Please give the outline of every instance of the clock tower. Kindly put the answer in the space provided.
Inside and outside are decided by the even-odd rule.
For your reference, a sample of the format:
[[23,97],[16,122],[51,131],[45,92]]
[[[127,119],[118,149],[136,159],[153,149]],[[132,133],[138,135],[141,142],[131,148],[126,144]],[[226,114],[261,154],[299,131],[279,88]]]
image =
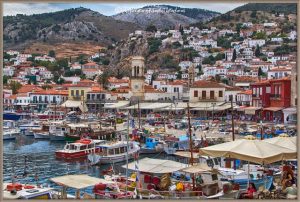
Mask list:
[[130,86],[132,94],[132,99],[135,100],[144,100],[144,91],[145,93],[144,84],[144,79],[145,81],[144,74],[145,65],[144,58],[141,56],[135,56],[133,57],[132,58],[131,65],[132,73],[130,81]]

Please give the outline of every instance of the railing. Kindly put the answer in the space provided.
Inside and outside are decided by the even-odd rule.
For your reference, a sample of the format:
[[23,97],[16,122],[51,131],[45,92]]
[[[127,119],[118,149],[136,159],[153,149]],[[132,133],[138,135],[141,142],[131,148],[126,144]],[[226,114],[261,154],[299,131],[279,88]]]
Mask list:
[[216,97],[199,97],[199,100],[216,100],[218,98]]

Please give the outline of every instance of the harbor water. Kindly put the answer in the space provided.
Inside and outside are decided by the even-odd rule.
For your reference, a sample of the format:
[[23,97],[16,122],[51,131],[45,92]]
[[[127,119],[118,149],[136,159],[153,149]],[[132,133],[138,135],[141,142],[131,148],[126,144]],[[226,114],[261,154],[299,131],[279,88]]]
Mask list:
[[[96,177],[103,178],[102,171],[107,169],[112,165],[116,174],[125,174],[126,170],[122,166],[127,162],[120,162],[113,165],[108,164],[97,166],[91,166],[87,159],[76,160],[68,161],[56,159],[55,155],[55,151],[63,148],[66,142],[58,142],[46,140],[37,140],[33,137],[29,137],[24,135],[19,135],[15,141],[3,141],[3,181],[8,183],[12,182],[13,176],[14,175],[16,179],[15,181],[20,183],[35,184],[39,184],[45,186],[50,186],[56,188],[62,188],[50,181],[50,178],[71,174],[85,174]],[[158,158],[167,158],[163,153],[159,155],[155,155]],[[67,193],[74,194],[75,190],[69,188]],[[92,191],[92,187],[90,188],[83,191],[91,193]],[[146,155],[141,155],[140,158],[146,157]],[[152,158],[154,155],[147,155]]]

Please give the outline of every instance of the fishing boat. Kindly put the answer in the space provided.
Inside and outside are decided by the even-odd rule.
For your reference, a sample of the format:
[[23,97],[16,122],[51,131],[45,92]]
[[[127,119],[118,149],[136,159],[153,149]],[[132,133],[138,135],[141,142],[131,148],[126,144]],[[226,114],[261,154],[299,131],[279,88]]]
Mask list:
[[99,151],[99,148],[95,147],[107,142],[104,140],[96,140],[86,139],[77,140],[77,141],[73,143],[67,143],[62,150],[59,150],[55,152],[56,157],[58,158],[67,159],[71,159],[87,157],[90,153],[94,152],[94,153]]
[[[139,152],[140,148],[138,145],[138,143],[130,141],[127,146],[127,142],[123,141],[118,141],[116,142],[115,142],[104,144],[95,147],[99,151],[88,155],[88,158],[92,165],[99,164],[105,164],[112,163],[121,162],[126,160],[128,154],[128,159],[134,158],[132,157]],[[127,149],[128,147],[128,151],[127,153]]]
[[33,133],[31,132],[29,132],[33,129],[37,129],[41,130],[42,128],[42,127],[39,121],[28,121],[30,122],[26,121],[28,122],[26,123],[21,124],[18,126],[21,131],[23,131],[26,136],[33,136]]
[[159,139],[160,138],[152,137],[146,137],[145,142],[145,144],[141,147],[140,152],[142,154],[146,154],[159,153],[163,151],[164,149],[164,142]]
[[185,135],[183,135],[178,138],[172,137],[167,137],[165,140],[164,150],[168,155],[172,155],[175,154],[176,151],[185,151],[189,149],[189,138]]

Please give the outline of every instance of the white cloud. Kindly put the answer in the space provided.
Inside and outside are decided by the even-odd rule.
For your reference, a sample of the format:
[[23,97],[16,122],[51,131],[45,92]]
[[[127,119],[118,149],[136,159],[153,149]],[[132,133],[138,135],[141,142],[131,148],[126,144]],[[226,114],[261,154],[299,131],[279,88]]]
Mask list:
[[46,3],[4,3],[3,6],[3,15],[5,16],[9,15],[24,14],[28,15],[44,13],[53,12],[61,10],[64,10],[52,4]]

